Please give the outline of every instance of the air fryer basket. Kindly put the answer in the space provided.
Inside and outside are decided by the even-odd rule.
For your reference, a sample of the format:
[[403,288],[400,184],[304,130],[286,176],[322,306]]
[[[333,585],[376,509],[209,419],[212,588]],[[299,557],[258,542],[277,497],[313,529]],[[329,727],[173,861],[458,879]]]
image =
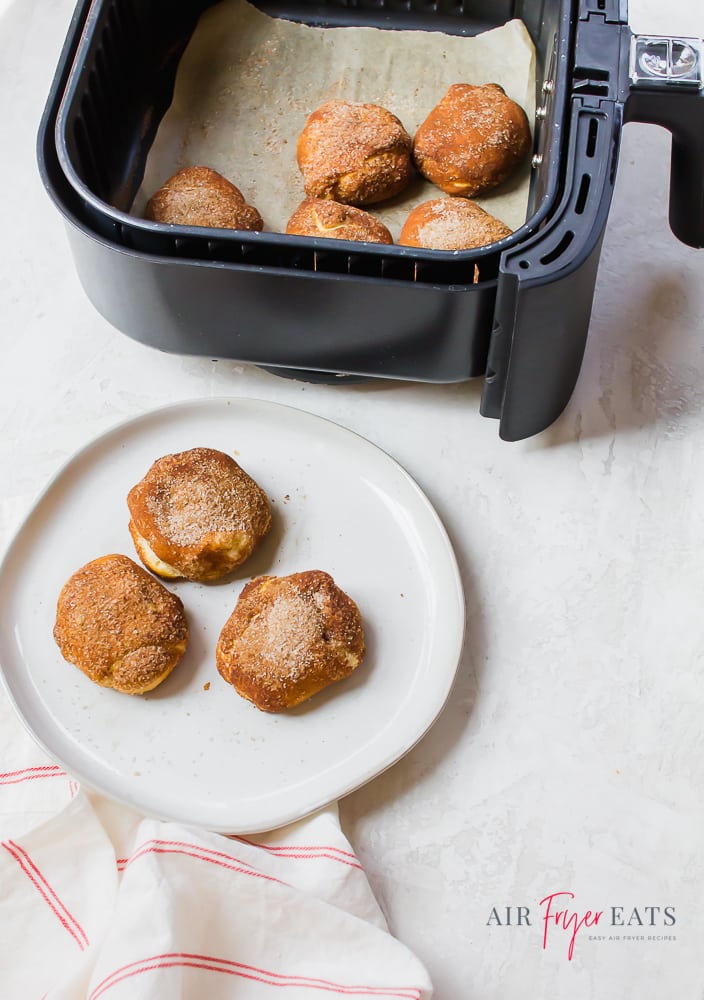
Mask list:
[[617,0],[479,0],[463,3],[417,0],[328,0],[323,4],[277,0],[259,5],[268,13],[322,25],[356,23],[470,34],[521,16],[536,45],[538,101],[529,210],[527,223],[505,240],[481,250],[449,253],[257,233],[166,227],[128,215],[156,129],[170,102],[178,61],[201,13],[212,1],[83,0],[77,8],[40,128],[39,161],[45,184],[67,222],[70,242],[82,284],[99,311],[128,335],[163,350],[227,358],[334,379],[340,374],[452,383],[485,374],[482,414],[500,418],[500,436],[511,441],[534,434],[555,420],[570,397],[578,374],[586,338],[600,247],[613,188],[621,126],[624,119],[655,120],[673,130],[671,226],[683,241],[701,246],[703,229],[704,119],[700,64],[690,78],[666,72],[655,79],[645,71],[661,62],[634,59],[637,44],[658,45],[632,38],[624,3]]

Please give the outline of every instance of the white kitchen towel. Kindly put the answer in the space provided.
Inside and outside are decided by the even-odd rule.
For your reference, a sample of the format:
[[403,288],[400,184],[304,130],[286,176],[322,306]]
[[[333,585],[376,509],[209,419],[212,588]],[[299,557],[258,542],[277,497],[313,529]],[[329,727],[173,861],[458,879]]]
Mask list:
[[0,694],[0,990],[3,1000],[195,1000],[309,1000],[338,997],[389,1000],[428,1000],[433,990],[421,963],[390,934],[362,869],[341,830],[334,806],[287,828],[250,838],[227,837],[178,824],[155,821],[82,788],[39,750],[18,723],[4,695]]

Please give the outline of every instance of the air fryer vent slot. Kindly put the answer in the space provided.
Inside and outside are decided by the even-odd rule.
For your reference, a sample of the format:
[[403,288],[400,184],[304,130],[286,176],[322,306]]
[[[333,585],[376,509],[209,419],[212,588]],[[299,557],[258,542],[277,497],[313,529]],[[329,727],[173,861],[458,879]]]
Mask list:
[[[491,0],[481,5],[475,3],[467,10],[465,0],[326,0],[325,7],[332,9],[371,12],[382,11],[388,14],[424,14],[467,19],[471,25],[476,19],[480,22],[485,18],[488,22],[492,22],[495,16],[496,0]],[[276,5],[268,2],[264,8],[274,10]],[[475,9],[480,6],[484,8],[478,16]],[[475,25],[470,33],[475,33],[480,24]],[[386,26],[393,27],[393,22]]]
[[314,265],[314,269],[317,273],[318,269],[326,273],[339,274],[347,274],[349,263],[347,257],[331,252],[317,250],[313,252]]
[[607,97],[609,93],[610,72],[594,67],[581,67],[577,66],[573,73],[573,87],[575,95],[588,96]]
[[541,264],[546,265],[550,264],[557,260],[570,246],[574,238],[574,232],[568,230],[563,236],[555,248],[540,258]]
[[573,78],[576,81],[593,81],[597,80],[608,81],[610,78],[610,73],[606,70],[595,68],[591,68],[575,67]]
[[591,183],[590,175],[584,174],[582,177],[579,188],[577,199],[575,203],[575,213],[579,215],[583,214],[586,204]]
[[350,254],[348,257],[348,274],[369,277],[378,277],[380,274],[380,265],[377,259],[361,254]]
[[596,150],[598,133],[599,123],[597,118],[590,118],[585,155],[589,158],[593,158]]

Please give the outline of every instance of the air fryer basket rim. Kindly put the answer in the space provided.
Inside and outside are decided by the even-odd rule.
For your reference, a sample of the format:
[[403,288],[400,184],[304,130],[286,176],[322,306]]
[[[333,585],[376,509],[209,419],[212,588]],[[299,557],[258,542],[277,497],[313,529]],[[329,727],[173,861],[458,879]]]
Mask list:
[[[214,230],[184,226],[167,226],[149,221],[115,207],[99,195],[85,180],[76,161],[76,151],[68,139],[70,128],[79,115],[80,98],[85,85],[84,77],[91,72],[89,54],[95,43],[95,28],[114,0],[93,0],[61,99],[55,130],[57,154],[63,171],[88,208],[132,236],[168,233],[172,237],[196,241],[216,240],[255,245],[265,240],[274,247],[290,246],[313,250],[328,249],[333,242],[341,252],[360,252],[360,245],[346,241],[289,236],[285,234]],[[523,224],[509,236],[488,246],[462,251],[441,251],[390,245],[365,244],[362,252],[369,257],[388,257],[437,263],[459,261],[468,265],[490,256],[494,257],[532,235],[548,214],[557,196],[561,142],[559,127],[567,94],[565,74],[559,59],[553,74],[551,94],[543,96],[544,110],[548,107],[554,120],[549,147],[540,137],[546,130],[540,118],[532,123],[535,156],[545,177],[542,196]],[[312,23],[322,19],[320,5],[307,4],[305,0],[291,0],[283,6],[299,16],[303,10],[310,9]],[[568,34],[571,0],[553,0],[561,11],[562,35]],[[369,23],[374,13],[361,5],[353,23]],[[261,9],[281,11],[278,0],[262,0],[257,4]],[[217,0],[206,0],[200,6],[204,8]],[[331,3],[331,8],[338,17],[337,4]],[[388,16],[385,27],[394,27]],[[517,1],[512,0],[512,12]]]

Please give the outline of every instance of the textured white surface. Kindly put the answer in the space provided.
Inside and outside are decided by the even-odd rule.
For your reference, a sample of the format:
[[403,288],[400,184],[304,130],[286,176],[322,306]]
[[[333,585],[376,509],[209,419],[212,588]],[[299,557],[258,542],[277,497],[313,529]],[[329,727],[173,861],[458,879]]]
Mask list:
[[[0,93],[5,141],[0,166],[4,229],[0,275],[2,353],[0,431],[1,529],[6,540],[42,485],[66,457],[101,429],[159,403],[212,395],[256,396],[293,404],[344,423],[389,451],[418,481],[442,516],[458,554],[468,599],[470,636],[451,703],[434,729],[402,763],[341,803],[342,823],[364,864],[394,931],[429,967],[438,1000],[509,1000],[550,995],[578,1000],[701,998],[704,988],[701,962],[704,810],[704,679],[702,595],[704,588],[704,254],[678,244],[666,225],[669,137],[659,129],[630,125],[624,131],[616,193],[604,244],[590,334],[580,381],[565,414],[545,434],[517,446],[499,442],[496,425],[477,414],[481,384],[439,387],[385,383],[355,387],[314,387],[281,380],[253,368],[159,355],[114,332],[90,307],[77,281],[59,217],[42,191],[34,165],[34,133],[72,5],[68,0],[14,0],[0,20]],[[633,908],[675,906],[676,926],[610,929],[621,941],[592,941],[580,930],[572,962],[566,956],[568,933],[554,932],[543,951],[538,901],[556,890],[572,890],[578,911],[623,906],[626,919]],[[701,0],[631,2],[633,26],[640,30],[704,34]],[[486,926],[492,907],[530,906],[532,927]],[[675,941],[623,940],[635,932]]]

